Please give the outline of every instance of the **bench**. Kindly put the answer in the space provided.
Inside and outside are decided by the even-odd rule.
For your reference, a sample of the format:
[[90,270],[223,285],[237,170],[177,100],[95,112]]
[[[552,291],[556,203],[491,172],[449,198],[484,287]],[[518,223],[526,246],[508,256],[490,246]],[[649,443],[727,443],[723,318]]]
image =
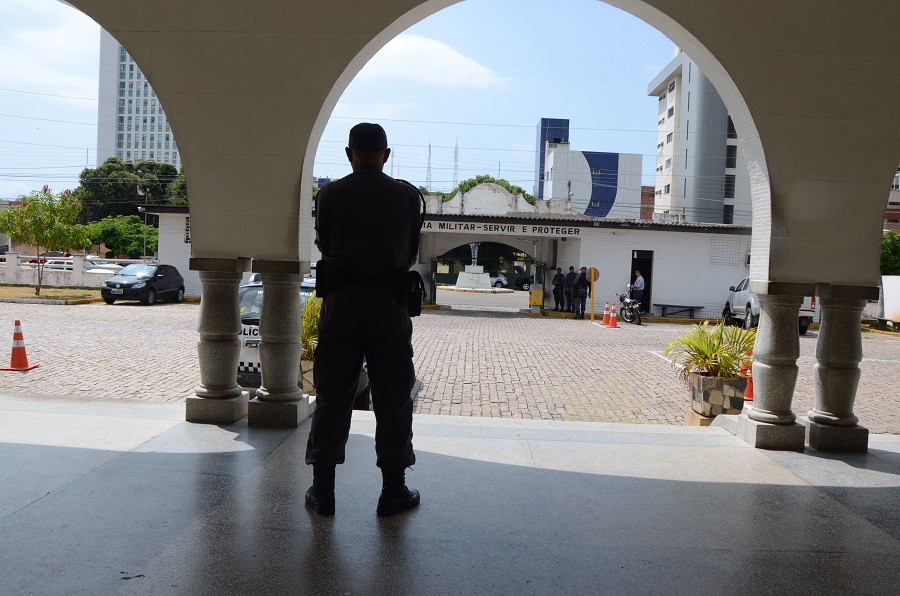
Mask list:
[[661,316],[665,317],[669,315],[687,314],[688,318],[695,318],[694,315],[696,310],[702,310],[705,306],[691,305],[667,304],[654,303],[653,306],[661,308]]

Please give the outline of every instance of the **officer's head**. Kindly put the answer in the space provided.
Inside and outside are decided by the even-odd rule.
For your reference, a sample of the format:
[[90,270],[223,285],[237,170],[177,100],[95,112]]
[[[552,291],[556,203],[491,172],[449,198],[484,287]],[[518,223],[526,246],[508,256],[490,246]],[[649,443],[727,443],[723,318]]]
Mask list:
[[380,125],[372,123],[360,123],[351,128],[349,135],[348,146],[344,149],[354,171],[360,166],[367,165],[374,165],[380,168],[386,163],[390,154],[385,131]]
[[558,273],[561,273],[562,269],[561,267],[558,267],[557,270]]

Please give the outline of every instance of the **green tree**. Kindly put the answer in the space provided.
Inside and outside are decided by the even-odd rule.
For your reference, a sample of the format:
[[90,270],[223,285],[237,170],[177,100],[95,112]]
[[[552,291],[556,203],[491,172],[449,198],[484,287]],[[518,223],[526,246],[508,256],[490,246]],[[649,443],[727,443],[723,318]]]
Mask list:
[[184,206],[188,206],[188,199],[187,186],[183,167],[171,183],[167,186],[165,191],[166,201],[169,205]]
[[[123,162],[115,158],[110,158],[96,168],[87,168],[82,171],[79,177],[80,186],[74,192],[83,205],[83,210],[79,219],[83,223],[97,221],[108,216],[129,215],[137,213],[137,206],[165,201],[167,197],[167,189],[179,175],[174,165],[147,160],[139,161],[137,163]],[[138,186],[144,194],[139,194]]]
[[514,195],[522,195],[526,202],[532,205],[536,204],[535,197],[529,194],[521,187],[514,185],[503,179],[498,179],[488,175],[480,175],[460,182],[457,188],[444,196],[444,201],[450,200],[457,192],[464,193],[481,184],[488,183],[493,183],[502,187]]
[[[86,227],[75,222],[82,207],[72,191],[67,190],[55,195],[45,185],[41,191],[34,191],[27,196],[21,197],[21,205],[12,205],[4,211],[0,212],[0,229],[8,236],[18,242],[35,247],[39,255],[46,251],[59,251],[73,249],[84,249],[90,246]],[[36,293],[39,297],[43,279],[44,263],[38,258]]]
[[145,254],[151,254],[157,250],[158,244],[158,230],[154,227],[145,225],[140,216],[136,215],[108,217],[89,225],[89,239],[95,244],[103,244],[116,255],[126,255],[130,258],[137,258]]
[[881,263],[881,275],[900,275],[900,234],[888,231],[883,234],[882,240]]

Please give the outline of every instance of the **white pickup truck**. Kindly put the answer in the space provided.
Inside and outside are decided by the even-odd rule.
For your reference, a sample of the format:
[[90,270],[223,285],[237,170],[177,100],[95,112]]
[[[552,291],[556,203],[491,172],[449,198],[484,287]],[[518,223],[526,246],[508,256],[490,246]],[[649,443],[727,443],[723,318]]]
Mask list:
[[[757,295],[749,292],[749,278],[744,278],[740,283],[729,288],[730,293],[723,310],[722,316],[726,323],[731,323],[737,321],[742,321],[745,328],[755,327],[759,322],[760,306]],[[804,336],[813,320],[815,313],[815,297],[805,297],[799,312],[799,334]]]

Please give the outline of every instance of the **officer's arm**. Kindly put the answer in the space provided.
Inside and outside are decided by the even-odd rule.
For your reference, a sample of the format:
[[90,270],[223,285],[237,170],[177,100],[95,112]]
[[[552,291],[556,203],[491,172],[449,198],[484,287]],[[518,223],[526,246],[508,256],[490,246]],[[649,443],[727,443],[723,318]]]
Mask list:
[[409,250],[409,266],[415,265],[419,248],[421,228],[421,201],[418,193],[414,187],[409,193],[410,211],[413,215],[410,233]]
[[327,222],[328,220],[327,213],[329,209],[329,201],[327,200],[328,190],[328,185],[319,190],[316,200],[316,216],[314,224],[316,239],[315,243],[324,257],[326,256],[329,248],[328,240],[329,236],[327,228]]

